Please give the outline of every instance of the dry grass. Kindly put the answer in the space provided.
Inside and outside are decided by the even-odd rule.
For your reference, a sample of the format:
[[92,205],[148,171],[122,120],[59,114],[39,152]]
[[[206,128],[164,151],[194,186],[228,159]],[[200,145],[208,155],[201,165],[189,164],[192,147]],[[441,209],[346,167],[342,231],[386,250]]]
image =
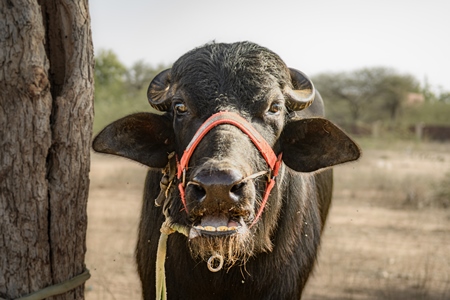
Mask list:
[[89,221],[87,237],[87,250],[86,263],[91,272],[92,277],[86,284],[86,299],[141,299],[141,289],[134,262],[134,248],[136,241],[138,224],[141,206],[142,188],[145,175],[145,168],[135,163],[123,159],[93,154],[91,172],[91,186],[88,207],[88,215]]
[[436,203],[435,199],[436,189],[450,170],[450,144],[424,145],[405,144],[388,150],[377,149],[364,151],[364,156],[358,163],[341,166],[335,169],[335,179],[336,183],[333,207],[326,227],[318,265],[315,274],[310,280],[304,295],[305,299],[450,299],[450,210],[441,209],[440,202]]
[[[314,274],[308,283],[303,299],[426,299],[437,300],[450,299],[450,209],[442,208],[448,196],[450,164],[450,144],[416,144],[403,142],[392,144],[387,148],[382,145],[370,144],[360,162],[337,167],[335,171],[335,192],[333,205],[327,222],[318,263]],[[93,277],[86,283],[86,299],[140,299],[140,286],[135,270],[133,255],[140,210],[142,187],[146,168],[125,160],[93,155],[91,178],[91,189],[88,207],[89,220],[86,263]]]

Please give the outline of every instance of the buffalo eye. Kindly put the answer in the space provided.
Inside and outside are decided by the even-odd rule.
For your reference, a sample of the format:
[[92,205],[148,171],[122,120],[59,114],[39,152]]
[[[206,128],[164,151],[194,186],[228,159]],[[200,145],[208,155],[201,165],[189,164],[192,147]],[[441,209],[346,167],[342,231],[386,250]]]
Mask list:
[[280,102],[275,102],[271,104],[267,112],[268,115],[278,115],[283,109],[283,104]]
[[175,111],[177,115],[184,115],[188,113],[188,110],[186,104],[182,102],[175,102],[173,105],[174,111]]

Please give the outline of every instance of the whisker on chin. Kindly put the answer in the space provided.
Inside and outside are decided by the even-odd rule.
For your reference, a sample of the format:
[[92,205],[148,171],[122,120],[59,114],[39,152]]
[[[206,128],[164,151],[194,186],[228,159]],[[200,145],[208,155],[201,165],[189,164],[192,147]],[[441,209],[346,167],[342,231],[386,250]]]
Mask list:
[[238,263],[244,265],[254,254],[254,244],[253,239],[250,238],[250,231],[246,231],[245,233],[236,234],[224,237],[205,237],[205,236],[196,238],[190,241],[189,246],[193,257],[200,259],[206,262],[212,255],[219,254],[224,258],[224,263],[225,267],[230,268]]

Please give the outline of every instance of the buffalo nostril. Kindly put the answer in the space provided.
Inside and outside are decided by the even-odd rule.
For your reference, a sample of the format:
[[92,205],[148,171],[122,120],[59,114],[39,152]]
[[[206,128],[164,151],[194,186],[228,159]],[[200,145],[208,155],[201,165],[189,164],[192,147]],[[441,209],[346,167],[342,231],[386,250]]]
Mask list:
[[236,184],[231,187],[230,192],[234,194],[238,194],[236,195],[242,194],[244,186],[245,186],[245,182],[240,182]]
[[246,189],[243,187],[247,184],[242,181],[243,177],[242,173],[236,169],[230,168],[217,169],[207,168],[209,169],[204,168],[197,172],[193,178],[188,184],[188,188],[186,192],[187,199],[191,199],[192,201],[210,203],[207,205],[215,205],[218,203],[228,203],[229,205],[233,205],[242,199]]
[[206,191],[201,185],[192,183],[189,183],[188,186],[190,190],[190,192],[193,198],[200,202],[202,202],[206,197]]
[[244,193],[245,193],[244,188],[246,184],[245,182],[240,182],[235,184],[230,188],[229,195],[230,199],[235,202],[239,202],[242,197],[243,197]]

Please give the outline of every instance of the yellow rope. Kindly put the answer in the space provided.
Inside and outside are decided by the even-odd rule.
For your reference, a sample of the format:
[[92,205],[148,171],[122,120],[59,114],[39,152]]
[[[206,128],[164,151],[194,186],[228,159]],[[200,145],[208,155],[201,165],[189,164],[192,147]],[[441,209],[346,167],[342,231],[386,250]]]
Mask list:
[[167,233],[162,232],[159,239],[157,256],[156,261],[156,299],[166,300],[167,298],[166,286],[165,277],[165,270],[164,263],[166,254],[166,250],[168,235]]
[[178,232],[187,236],[189,235],[189,227],[178,224],[174,224],[169,222],[170,219],[166,219],[166,221],[162,225],[160,230],[161,234],[159,239],[158,246],[156,261],[156,300],[166,300],[167,298],[166,282],[165,273],[165,261],[167,249],[167,244],[168,236],[174,232]]
[[81,285],[87,281],[90,277],[90,273],[88,269],[85,269],[85,271],[79,275],[76,276],[68,280],[61,283],[50,286],[38,291],[17,299],[15,300],[41,300],[53,296],[65,293]]

